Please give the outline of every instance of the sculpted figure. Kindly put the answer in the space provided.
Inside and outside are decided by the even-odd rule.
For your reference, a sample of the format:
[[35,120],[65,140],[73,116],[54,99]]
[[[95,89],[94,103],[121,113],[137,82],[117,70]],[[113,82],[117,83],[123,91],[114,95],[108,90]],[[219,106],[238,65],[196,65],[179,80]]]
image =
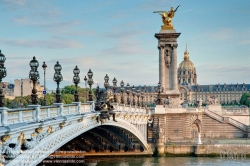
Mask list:
[[201,98],[198,102],[198,108],[201,108],[202,106],[202,100]]
[[166,97],[168,98],[164,100],[164,107],[167,107],[165,106],[169,107],[173,107],[173,106],[175,103],[173,98],[169,97]]
[[115,115],[116,113],[114,112],[114,108],[111,104],[111,102],[113,98],[114,97],[110,97],[104,102],[100,102],[99,106],[97,108],[96,106],[96,111],[100,111],[100,113],[101,113],[99,117],[97,117],[97,121],[100,122],[98,121],[104,119],[108,118],[106,119],[110,120],[110,113],[113,117],[113,121],[118,122],[115,119]]
[[164,24],[164,26],[172,27],[173,26],[172,23],[172,18],[173,18],[175,13],[180,5],[174,10],[172,6],[170,10],[171,11],[165,12],[167,11],[156,11],[152,13],[159,13],[162,17],[162,21]]
[[170,57],[171,53],[169,49],[166,49],[165,54],[165,63],[167,68],[169,68],[171,64],[171,58]]

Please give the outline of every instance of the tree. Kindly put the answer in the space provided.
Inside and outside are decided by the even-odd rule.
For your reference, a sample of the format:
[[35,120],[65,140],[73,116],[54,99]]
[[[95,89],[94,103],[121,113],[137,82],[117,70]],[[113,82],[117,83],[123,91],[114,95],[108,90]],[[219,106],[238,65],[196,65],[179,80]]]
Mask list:
[[246,92],[248,93],[244,93],[241,98],[240,100],[240,104],[243,105],[245,105],[249,107],[250,105],[250,93]]
[[71,104],[74,100],[74,95],[70,94],[62,94],[62,102],[66,104]]

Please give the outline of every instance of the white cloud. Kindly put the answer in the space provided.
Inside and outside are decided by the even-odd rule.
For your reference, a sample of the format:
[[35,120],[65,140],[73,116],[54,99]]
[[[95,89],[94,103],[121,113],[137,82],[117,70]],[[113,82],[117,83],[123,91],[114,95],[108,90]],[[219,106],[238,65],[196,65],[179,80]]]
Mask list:
[[207,64],[205,65],[197,66],[198,82],[198,84],[207,84],[226,83],[249,83],[250,81],[250,75],[249,70],[250,72],[250,66],[232,66],[221,64],[216,65],[214,64]]
[[52,49],[56,49],[73,48],[81,48],[82,46],[83,45],[74,40],[62,38],[53,37],[53,38],[45,40],[36,40],[18,39],[0,39],[0,43],[11,46],[24,47],[34,48],[34,47]]

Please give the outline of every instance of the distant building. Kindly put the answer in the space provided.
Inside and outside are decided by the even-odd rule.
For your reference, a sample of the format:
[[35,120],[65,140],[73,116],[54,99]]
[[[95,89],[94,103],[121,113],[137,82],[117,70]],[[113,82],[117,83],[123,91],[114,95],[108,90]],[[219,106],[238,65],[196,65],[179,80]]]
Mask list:
[[6,82],[2,82],[2,87],[5,94],[5,98],[12,99],[16,98],[14,96],[14,84],[12,83]]
[[219,100],[221,104],[225,103],[226,104],[232,104],[239,103],[240,100],[243,93],[248,92],[250,91],[250,84],[227,84],[205,85],[201,85],[197,84],[197,78],[196,69],[194,65],[189,59],[189,53],[186,46],[186,49],[184,53],[184,59],[180,64],[178,68],[178,79],[180,94],[180,98],[183,102],[188,103],[195,103],[199,100],[201,99],[204,103],[206,103],[208,95],[216,97]]
[[[14,96],[26,96],[31,95],[33,86],[33,82],[28,78],[24,79],[20,79],[22,80],[16,79],[14,81],[14,86],[15,84],[14,91]],[[37,91],[37,93],[38,97],[42,97],[43,96],[42,92],[44,89],[44,87],[40,85],[40,84],[39,80],[36,87]]]

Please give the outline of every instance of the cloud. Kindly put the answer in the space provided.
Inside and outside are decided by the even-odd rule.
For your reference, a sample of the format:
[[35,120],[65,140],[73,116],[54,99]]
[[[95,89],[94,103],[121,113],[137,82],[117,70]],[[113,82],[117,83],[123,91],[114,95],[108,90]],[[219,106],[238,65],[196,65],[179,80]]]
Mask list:
[[109,33],[105,36],[118,39],[122,39],[134,37],[142,34],[145,34],[146,31],[140,30],[134,30],[126,31],[122,31],[118,30],[120,31],[114,31],[111,33]]
[[154,11],[158,10],[156,11],[162,10],[160,11],[170,10],[165,8],[172,5],[169,4],[171,3],[170,2],[172,3],[170,4],[174,3],[175,0],[173,1],[174,0],[169,1],[171,0],[156,0],[158,1],[152,0],[144,0],[138,7],[137,6],[138,10],[147,10]]
[[248,71],[250,70],[250,66],[232,66],[220,64],[217,65],[213,64],[207,64],[205,65],[197,66],[198,82],[200,84],[207,84],[226,83],[241,83],[246,82],[244,83],[250,82],[250,74]]
[[233,30],[232,28],[222,28],[217,31],[215,31],[207,32],[206,35],[210,38],[211,38],[215,40],[226,40],[232,38]]
[[53,38],[45,40],[35,40],[17,39],[0,39],[0,43],[5,44],[11,46],[24,47],[33,48],[37,47],[39,48],[56,49],[73,48],[81,48],[82,46],[83,45],[78,42],[70,39],[54,37]]
[[101,51],[104,55],[109,56],[115,56],[119,55],[134,56],[140,54],[152,54],[153,52],[152,50],[146,49],[142,47],[141,48],[141,43],[125,41],[121,42],[119,42],[113,47],[104,49]]

